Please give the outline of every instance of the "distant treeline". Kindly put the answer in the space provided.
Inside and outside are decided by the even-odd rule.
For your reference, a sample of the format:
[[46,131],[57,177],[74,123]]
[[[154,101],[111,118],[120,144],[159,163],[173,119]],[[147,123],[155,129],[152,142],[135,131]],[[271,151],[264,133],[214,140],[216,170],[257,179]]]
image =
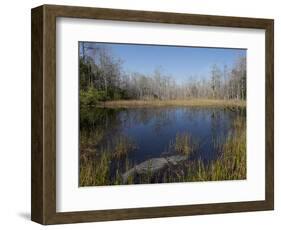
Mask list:
[[198,98],[215,99],[223,99],[228,100],[233,99],[242,100],[246,99],[246,56],[239,56],[232,67],[225,66],[221,68],[215,64],[211,67],[208,79],[189,76],[185,82],[181,84],[176,83],[173,76],[165,74],[161,71],[157,69],[152,74],[148,75],[136,72],[132,73],[127,73],[123,71],[122,64],[122,60],[114,56],[110,50],[103,46],[88,45],[88,43],[80,43],[79,67],[80,81],[80,103],[83,105],[94,105],[99,101],[136,99],[137,100],[165,100],[188,99]]

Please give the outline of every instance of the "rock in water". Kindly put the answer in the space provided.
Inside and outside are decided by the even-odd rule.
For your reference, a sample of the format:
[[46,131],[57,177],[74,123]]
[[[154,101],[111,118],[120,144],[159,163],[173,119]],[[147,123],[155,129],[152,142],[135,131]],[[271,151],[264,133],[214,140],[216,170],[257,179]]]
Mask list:
[[134,176],[135,174],[140,175],[145,174],[149,172],[152,174],[154,174],[170,164],[174,166],[183,161],[188,159],[188,156],[186,155],[173,155],[173,156],[157,158],[152,158],[137,165],[130,169],[122,175],[122,177],[123,183],[127,183],[128,179],[130,176]]
[[174,156],[170,156],[165,159],[169,162],[167,163],[169,163],[175,166],[176,165],[180,162],[184,161],[188,159],[188,155],[172,155]]

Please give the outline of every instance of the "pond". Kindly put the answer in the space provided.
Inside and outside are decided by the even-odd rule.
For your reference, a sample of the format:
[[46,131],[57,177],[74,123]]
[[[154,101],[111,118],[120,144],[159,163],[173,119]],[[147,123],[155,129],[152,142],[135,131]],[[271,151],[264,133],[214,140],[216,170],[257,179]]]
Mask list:
[[[229,134],[235,131],[233,124],[237,118],[245,120],[246,116],[246,109],[236,108],[232,108],[172,107],[161,107],[157,108],[128,108],[124,109],[102,108],[85,108],[80,110],[80,159],[83,154],[93,155],[87,158],[87,161],[97,161],[103,154],[112,154],[116,157],[110,157],[109,176],[110,180],[116,177],[116,172],[123,174],[131,168],[140,165],[144,162],[148,162],[152,159],[167,159],[167,157],[180,155],[185,149],[189,153],[187,158],[176,158],[186,161],[200,160],[206,164],[220,157],[222,150],[221,143],[224,143]],[[186,147],[178,148],[172,148],[182,142]],[[108,149],[107,153],[105,153],[104,149]]]

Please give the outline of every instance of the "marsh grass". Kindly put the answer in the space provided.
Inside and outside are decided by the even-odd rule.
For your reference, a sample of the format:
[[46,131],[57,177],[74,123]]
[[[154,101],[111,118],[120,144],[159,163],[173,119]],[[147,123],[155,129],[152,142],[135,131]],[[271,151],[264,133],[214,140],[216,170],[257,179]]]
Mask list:
[[186,133],[177,133],[176,136],[174,143],[170,143],[171,148],[174,148],[174,151],[177,153],[185,155],[189,155],[192,151],[192,148],[191,137],[188,133],[184,132]]
[[[125,167],[125,171],[128,171],[131,167],[132,169],[133,164],[130,162],[128,158],[126,158]],[[133,184],[134,182],[134,177],[133,176],[129,176],[127,180],[127,184]]]
[[145,177],[141,179],[142,182],[140,183],[151,183],[152,177],[153,176],[152,173],[152,162],[150,161],[147,167],[147,173],[143,176]]
[[176,134],[175,147],[175,151],[182,154],[187,155],[189,155],[191,153],[192,149],[191,139],[189,134],[185,133],[178,133]]
[[204,164],[202,160],[195,162],[189,166],[186,178],[187,181],[204,181],[227,180],[239,180],[246,179],[246,125],[243,119],[237,118],[233,123],[234,128],[235,128],[233,132],[230,132],[225,142],[221,145],[222,153],[219,158],[213,161],[208,164]]
[[246,107],[246,101],[244,100],[231,100],[209,99],[186,99],[184,100],[179,99],[175,100],[123,100],[107,101],[103,103],[98,104],[97,107],[118,108],[123,108],[144,107],[158,107],[167,106],[189,106],[210,107]]
[[[98,149],[98,145],[102,139],[104,133],[97,130],[88,135],[80,134],[80,161],[79,186],[84,186],[115,185],[122,184],[122,170],[119,163],[113,177],[111,171],[111,162],[117,159],[119,160],[122,158],[124,161],[125,171],[129,170],[132,166],[132,165],[127,156],[128,156],[129,152],[138,147],[131,139],[123,135],[113,138],[112,143],[109,143],[101,149]],[[133,183],[133,176],[128,179],[128,184]]]
[[79,182],[80,186],[101,185],[103,185],[108,184],[109,180],[109,176],[110,168],[109,169],[110,161],[110,156],[107,150],[103,150],[100,155],[101,156],[97,157],[93,160],[93,158],[89,156],[88,157],[84,155],[80,158],[80,169]]
[[96,129],[89,132],[86,132],[80,131],[79,142],[80,140],[80,154],[84,155],[82,154],[96,153],[96,148],[99,143],[100,143],[104,136],[104,131],[101,129]]
[[[164,172],[152,173],[151,165],[149,165],[146,173],[140,176],[132,175],[127,179],[126,184],[132,184],[139,183],[143,184],[154,183],[184,182],[199,181],[237,180],[246,179],[246,123],[245,118],[238,118],[233,121],[232,126],[226,138],[217,138],[213,140],[213,145],[220,152],[219,157],[215,160],[208,162],[201,160],[189,160],[175,167],[170,165]],[[101,149],[96,148],[105,134],[100,130],[96,130],[90,135],[81,133],[80,140],[80,147],[85,148],[80,151],[80,165],[79,186],[86,186],[111,185],[116,185],[125,184],[122,180],[122,174],[135,166],[129,161],[128,154],[138,146],[128,137],[121,135],[113,138],[112,142]],[[186,131],[182,133],[177,133],[174,139],[169,143],[169,151],[176,154],[181,154],[185,155],[196,154],[196,143]],[[124,162],[123,167],[116,167],[115,172],[111,172],[111,163],[116,160]]]
[[115,141],[115,146],[113,152],[113,157],[117,158],[121,158],[127,156],[129,152],[137,148],[136,144],[128,137],[123,135],[119,135],[121,136],[116,137],[114,143]]
[[[230,131],[226,139],[214,139],[213,142],[214,147],[221,151],[220,155],[217,159],[210,162],[205,162],[201,159],[184,162],[176,167],[169,167],[160,175],[154,175],[154,179],[152,181],[152,176],[148,169],[147,176],[142,176],[142,183],[161,183],[184,182],[207,181],[236,180],[241,180],[246,179],[246,128],[245,119],[238,118],[233,121],[233,131]],[[179,134],[172,146],[175,148],[177,142],[181,153],[185,153],[189,151],[184,151],[187,141],[187,134]],[[192,141],[190,141],[188,146],[193,150],[194,146]]]

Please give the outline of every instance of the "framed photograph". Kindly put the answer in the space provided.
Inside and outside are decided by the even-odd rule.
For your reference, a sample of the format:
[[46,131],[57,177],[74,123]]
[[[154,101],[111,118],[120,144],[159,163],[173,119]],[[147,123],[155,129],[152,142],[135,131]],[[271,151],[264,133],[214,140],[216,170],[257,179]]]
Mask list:
[[32,8],[32,204],[31,219],[42,224],[52,224],[208,214],[266,210],[273,210],[274,206],[274,37],[274,20],[264,19],[154,12],[48,5]]

